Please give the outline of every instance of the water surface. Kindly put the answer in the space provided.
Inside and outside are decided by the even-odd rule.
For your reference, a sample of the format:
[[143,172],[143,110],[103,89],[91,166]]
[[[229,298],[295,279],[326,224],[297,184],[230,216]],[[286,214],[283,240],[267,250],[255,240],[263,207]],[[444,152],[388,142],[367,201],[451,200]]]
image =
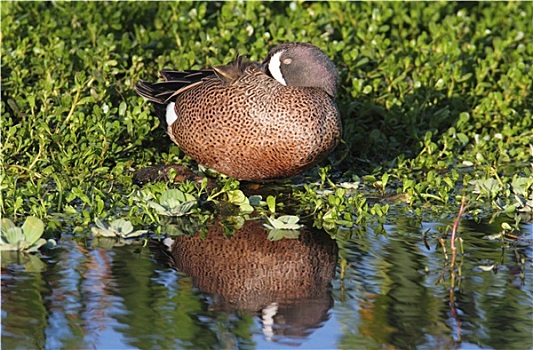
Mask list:
[[523,225],[520,239],[500,241],[491,236],[500,232],[500,222],[478,224],[463,220],[460,227],[465,253],[458,255],[453,267],[448,243],[446,255],[439,241],[450,222],[417,224],[407,219],[386,227],[386,235],[378,235],[369,229],[365,236],[331,240],[327,234],[314,230],[303,230],[298,239],[270,242],[260,222],[250,221],[230,239],[225,238],[223,226],[211,226],[205,238],[180,236],[164,240],[152,240],[144,246],[139,242],[109,248],[103,242],[76,240],[64,234],[58,249],[46,252],[41,258],[2,254],[2,347],[8,349],[46,348],[152,349],[157,348],[222,348],[325,349],[408,348],[471,349],[475,348],[532,349],[532,261],[533,224]]

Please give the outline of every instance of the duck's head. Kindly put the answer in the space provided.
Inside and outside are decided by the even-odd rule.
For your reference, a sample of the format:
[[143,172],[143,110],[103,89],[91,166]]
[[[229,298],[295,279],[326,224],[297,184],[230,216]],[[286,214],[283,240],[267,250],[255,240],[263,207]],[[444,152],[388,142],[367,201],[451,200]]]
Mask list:
[[271,49],[261,66],[265,72],[282,84],[288,86],[294,86],[317,87],[322,89],[333,97],[336,95],[339,83],[339,79],[338,72],[334,64],[325,53],[315,46],[307,43],[283,43]]

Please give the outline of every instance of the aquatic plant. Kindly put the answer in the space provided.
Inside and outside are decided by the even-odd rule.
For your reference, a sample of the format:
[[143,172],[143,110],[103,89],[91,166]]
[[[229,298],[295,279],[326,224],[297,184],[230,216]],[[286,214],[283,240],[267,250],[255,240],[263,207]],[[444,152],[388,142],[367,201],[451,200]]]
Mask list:
[[[241,190],[233,190],[227,192],[227,201],[232,204],[237,205],[241,214],[247,214],[253,212],[254,210],[253,206],[250,203],[250,199],[247,197],[245,195]],[[257,203],[257,200],[252,199],[252,203]]]
[[159,197],[159,203],[152,201],[148,201],[148,205],[156,210],[158,214],[168,216],[181,216],[189,214],[193,208],[197,207],[197,199],[192,195],[188,193],[185,193],[177,189],[170,189],[165,192]]
[[[47,240],[41,237],[44,231],[44,224],[42,220],[33,216],[28,216],[21,228],[15,225],[12,220],[5,218],[1,220],[0,250],[5,251],[12,251],[16,250],[30,253],[38,251],[38,249],[47,243]],[[50,240],[51,245],[56,241]]]
[[271,216],[267,218],[268,224],[265,223],[264,225],[268,230],[268,239],[272,241],[279,240],[284,238],[293,239],[298,238],[300,233],[298,230],[304,227],[298,223],[300,219],[299,217],[291,215],[283,215],[276,218]]
[[91,230],[94,236],[112,237],[125,238],[134,238],[146,234],[149,230],[138,230],[134,231],[132,223],[130,221],[122,219],[115,219],[109,223],[105,223],[96,217],[95,222],[96,227],[92,227]]

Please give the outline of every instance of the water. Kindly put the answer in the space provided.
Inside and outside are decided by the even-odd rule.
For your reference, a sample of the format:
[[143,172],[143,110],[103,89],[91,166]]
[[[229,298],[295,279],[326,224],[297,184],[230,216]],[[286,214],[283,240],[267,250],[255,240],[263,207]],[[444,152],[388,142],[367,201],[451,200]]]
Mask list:
[[532,261],[533,224],[524,225],[519,240],[506,240],[507,247],[502,250],[502,241],[487,238],[499,232],[501,222],[476,224],[463,219],[460,228],[465,254],[458,255],[455,266],[451,266],[451,253],[448,240],[446,257],[438,240],[449,223],[426,223],[418,225],[406,219],[395,225],[385,226],[387,235],[377,235],[370,231],[363,237],[332,241],[324,232],[303,231],[298,239],[269,242],[260,222],[248,222],[231,240],[225,239],[222,226],[211,227],[206,238],[181,236],[172,240],[152,241],[145,246],[138,242],[110,248],[109,241],[77,241],[64,235],[59,247],[41,258],[2,253],[2,345],[4,349],[57,348],[140,349],[169,348],[198,349],[202,348],[319,349],[417,348],[444,349],[531,349],[533,345],[532,328]]

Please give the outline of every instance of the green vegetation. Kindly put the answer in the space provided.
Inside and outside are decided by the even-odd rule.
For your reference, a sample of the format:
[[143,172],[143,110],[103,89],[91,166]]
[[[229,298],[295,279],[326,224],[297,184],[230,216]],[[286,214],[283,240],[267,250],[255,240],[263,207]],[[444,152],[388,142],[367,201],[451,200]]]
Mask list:
[[[41,237],[44,231],[44,225],[43,221],[36,217],[30,216],[25,221],[22,227],[18,227],[9,219],[3,218],[1,222],[0,251],[8,250],[9,251],[36,252],[39,248],[47,243],[47,241]],[[51,240],[51,244],[56,242]]]
[[114,220],[108,224],[102,223],[97,217],[95,220],[96,227],[92,227],[92,232],[94,236],[110,237],[129,238],[135,238],[147,233],[147,230],[141,230],[133,231],[132,223],[126,220],[122,219],[118,219]]
[[191,213],[191,209],[195,206],[197,202],[196,198],[192,195],[178,190],[179,189],[169,189],[161,195],[159,199],[161,203],[157,203],[152,201],[148,201],[148,205],[155,209],[157,213],[161,215],[172,216],[182,216]]
[[[2,106],[1,213],[16,223],[31,215],[44,219],[48,235],[67,230],[86,237],[96,221],[98,230],[111,230],[99,221],[127,220],[134,227],[149,231],[182,234],[221,214],[231,219],[243,213],[275,218],[289,213],[334,235],[349,231],[364,231],[367,224],[379,225],[405,215],[424,220],[454,217],[462,197],[468,197],[467,215],[484,218],[503,212],[516,224],[532,220],[533,194],[532,37],[533,5],[527,2],[437,3],[316,2],[308,3],[212,2],[208,3],[100,2],[2,2]],[[175,163],[197,168],[163,133],[150,106],[132,90],[138,79],[154,79],[161,68],[200,68],[228,62],[238,51],[260,61],[274,44],[288,41],[308,41],[320,47],[337,63],[343,84],[337,100],[343,116],[344,142],[317,171],[283,183],[284,189],[267,198],[247,197],[242,183],[221,176],[212,190],[206,182],[161,182],[139,186],[133,182],[133,170],[160,163]],[[229,219],[228,231],[240,220]]]
[[298,230],[303,227],[299,223],[298,225],[299,219],[297,216],[284,215],[277,218],[271,217],[267,218],[268,223],[263,225],[269,230],[268,239],[273,241],[278,240],[284,238],[294,239],[298,237],[300,233]]

